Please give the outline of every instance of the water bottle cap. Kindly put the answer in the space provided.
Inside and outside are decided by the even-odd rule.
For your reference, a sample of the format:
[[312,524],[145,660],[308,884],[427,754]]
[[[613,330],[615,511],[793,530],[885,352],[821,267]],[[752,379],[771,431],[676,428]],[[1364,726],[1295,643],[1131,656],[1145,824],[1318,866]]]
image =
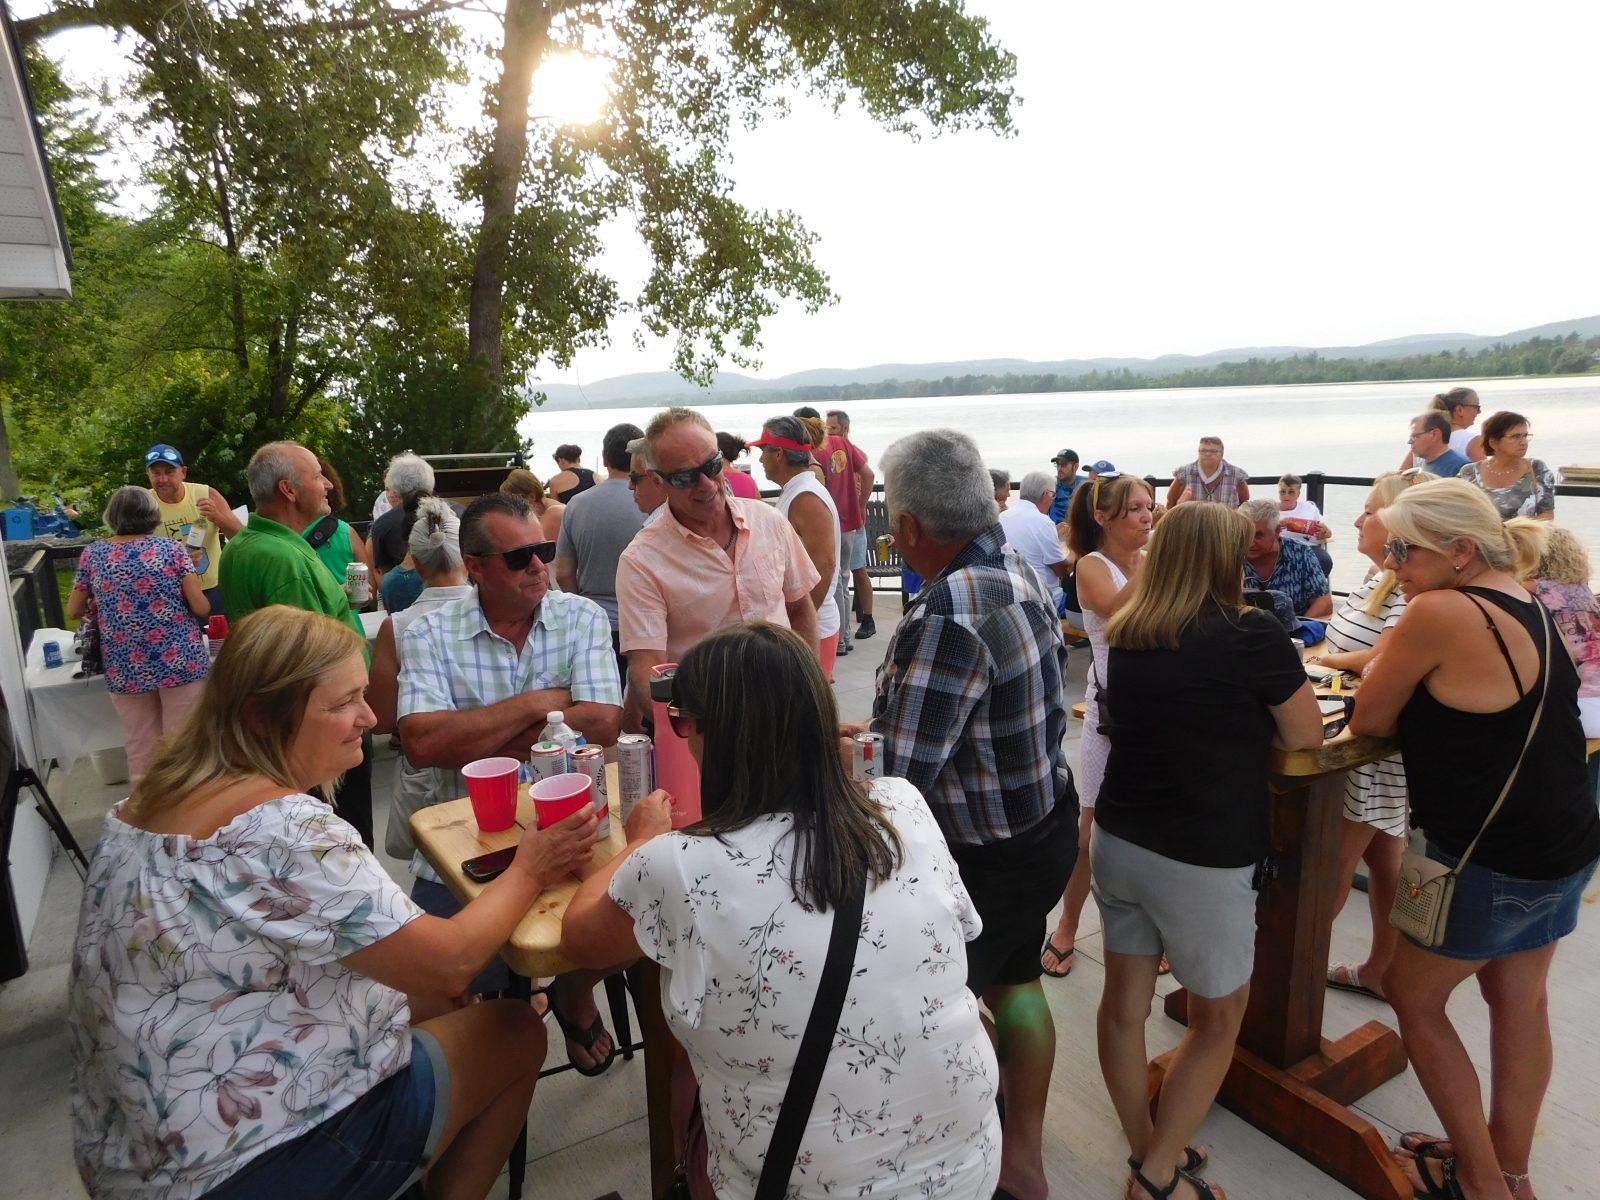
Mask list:
[[547,724],[564,723],[564,711],[560,710],[553,710],[547,714]]

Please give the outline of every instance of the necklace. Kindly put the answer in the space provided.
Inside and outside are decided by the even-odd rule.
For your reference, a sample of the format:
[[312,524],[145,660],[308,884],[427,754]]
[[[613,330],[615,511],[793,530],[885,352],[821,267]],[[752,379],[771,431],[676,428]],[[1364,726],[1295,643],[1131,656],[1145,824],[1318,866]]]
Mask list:
[[729,517],[731,529],[728,537],[723,544],[723,549],[725,553],[731,554],[732,547],[737,537],[738,527],[730,512]]

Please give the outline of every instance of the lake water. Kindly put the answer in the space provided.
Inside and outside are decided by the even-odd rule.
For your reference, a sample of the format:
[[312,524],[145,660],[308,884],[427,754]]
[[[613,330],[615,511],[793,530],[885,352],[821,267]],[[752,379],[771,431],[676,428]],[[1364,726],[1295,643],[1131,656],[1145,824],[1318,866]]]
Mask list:
[[[1225,440],[1227,459],[1257,476],[1314,471],[1369,477],[1397,466],[1405,455],[1409,419],[1424,409],[1430,396],[1460,381],[1436,384],[1424,382],[1090,392],[876,400],[851,403],[852,439],[875,461],[892,441],[923,428],[955,427],[975,438],[990,465],[1010,471],[1015,481],[1031,470],[1054,471],[1049,460],[1063,446],[1074,449],[1084,463],[1107,458],[1124,471],[1167,477],[1177,465],[1193,460],[1198,437],[1212,434]],[[1508,408],[1528,418],[1533,437],[1529,453],[1555,469],[1572,464],[1600,465],[1600,376],[1477,381],[1484,416]],[[625,420],[643,427],[659,407],[594,410],[535,411],[523,423],[523,432],[534,439],[535,471],[548,474],[553,447],[570,441],[584,447],[584,463],[597,468],[604,429]],[[1364,488],[1329,487],[1326,509],[1333,528],[1334,587],[1346,591],[1359,581],[1367,563],[1355,554],[1353,521],[1365,499]],[[1562,497],[1556,519],[1580,534],[1600,577],[1600,499]],[[759,433],[761,421],[792,406],[743,404],[705,407],[713,426],[750,439]],[[758,464],[750,467],[765,488]],[[1258,486],[1254,494],[1276,494]]]

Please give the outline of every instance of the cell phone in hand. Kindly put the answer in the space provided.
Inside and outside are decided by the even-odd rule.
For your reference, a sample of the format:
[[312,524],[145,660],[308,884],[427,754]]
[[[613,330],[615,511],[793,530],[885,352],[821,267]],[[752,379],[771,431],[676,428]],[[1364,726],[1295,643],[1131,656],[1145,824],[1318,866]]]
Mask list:
[[513,846],[465,860],[462,864],[463,872],[475,882],[485,883],[493,880],[509,868],[515,856],[517,847]]

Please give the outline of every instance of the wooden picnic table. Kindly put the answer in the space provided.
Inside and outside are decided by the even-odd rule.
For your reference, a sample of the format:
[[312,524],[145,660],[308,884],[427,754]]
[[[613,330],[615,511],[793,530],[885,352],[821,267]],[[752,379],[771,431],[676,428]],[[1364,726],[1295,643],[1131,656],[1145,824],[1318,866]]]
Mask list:
[[[581,881],[599,870],[627,846],[621,826],[617,769],[614,761],[605,767],[611,812],[609,835],[596,845],[590,862],[573,874],[547,887],[536,899],[499,954],[513,973],[513,993],[526,998],[533,978],[559,975],[575,968],[560,952],[562,918]],[[671,1180],[677,1159],[670,1123],[670,1075],[674,1044],[660,1007],[660,967],[645,957],[628,972],[643,1045],[652,1197],[663,1197]],[[411,816],[411,829],[418,849],[457,899],[466,904],[486,886],[469,879],[460,867],[466,859],[519,843],[525,829],[536,822],[526,784],[519,786],[517,821],[508,831],[480,833],[467,798],[423,808]],[[511,1200],[520,1196],[526,1138],[512,1154]]]

